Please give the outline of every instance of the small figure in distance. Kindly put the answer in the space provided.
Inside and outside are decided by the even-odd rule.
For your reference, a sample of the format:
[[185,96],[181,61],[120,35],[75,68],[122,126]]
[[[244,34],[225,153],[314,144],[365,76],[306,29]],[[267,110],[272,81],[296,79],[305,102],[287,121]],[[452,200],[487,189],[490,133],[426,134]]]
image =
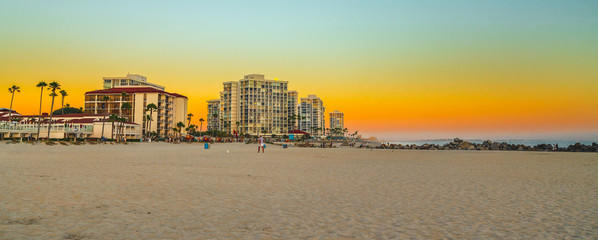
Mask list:
[[264,138],[260,135],[258,135],[258,153],[260,152],[260,148],[263,154],[264,152]]

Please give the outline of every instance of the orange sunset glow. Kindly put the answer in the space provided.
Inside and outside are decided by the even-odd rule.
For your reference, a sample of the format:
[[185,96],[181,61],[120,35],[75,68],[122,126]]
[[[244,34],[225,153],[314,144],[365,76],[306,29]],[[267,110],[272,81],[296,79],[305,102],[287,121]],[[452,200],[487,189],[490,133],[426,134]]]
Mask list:
[[[289,89],[297,90],[300,98],[314,93],[323,100],[327,113],[336,110],[344,111],[346,127],[363,135],[391,139],[412,139],[454,137],[530,137],[597,139],[598,132],[598,5],[593,2],[571,3],[546,0],[541,7],[523,4],[515,10],[500,0],[492,3],[434,2],[433,7],[420,3],[387,2],[334,4],[313,2],[298,6],[288,6],[283,3],[238,3],[227,6],[173,3],[168,6],[155,2],[138,5],[131,2],[110,4],[70,2],[5,1],[0,4],[0,81],[5,89],[0,94],[0,107],[9,108],[11,97],[6,88],[16,84],[22,91],[14,96],[13,109],[22,114],[38,114],[40,89],[34,86],[40,81],[58,81],[69,94],[64,101],[75,107],[84,107],[84,92],[102,88],[102,78],[123,76],[128,73],[143,74],[151,82],[165,86],[167,91],[183,94],[189,98],[188,112],[194,114],[194,123],[207,116],[207,100],[219,97],[223,82],[241,79],[246,74],[257,73],[289,82]],[[51,102],[45,91],[42,112],[49,112]],[[245,12],[251,12],[251,18],[243,18]],[[537,9],[531,14],[526,10]]]

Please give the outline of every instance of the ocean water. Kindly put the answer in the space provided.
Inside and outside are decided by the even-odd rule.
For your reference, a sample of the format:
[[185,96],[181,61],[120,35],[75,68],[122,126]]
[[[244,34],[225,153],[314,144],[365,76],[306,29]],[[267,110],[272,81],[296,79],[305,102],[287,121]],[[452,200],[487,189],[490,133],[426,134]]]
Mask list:
[[[566,147],[570,145],[574,145],[575,143],[579,143],[587,145],[592,145],[593,141],[594,142],[598,143],[598,140],[592,141],[588,141],[560,140],[490,140],[493,142],[506,142],[510,144],[514,144],[516,145],[521,144],[529,146],[535,146],[541,144],[549,144],[553,145],[558,144],[559,148]],[[413,144],[417,145],[430,144],[443,145],[451,142],[452,140],[441,139],[443,140],[433,140],[411,141],[401,141],[390,142],[388,143],[395,144],[409,145]],[[474,140],[462,139],[466,141],[473,143],[480,144],[486,140]]]

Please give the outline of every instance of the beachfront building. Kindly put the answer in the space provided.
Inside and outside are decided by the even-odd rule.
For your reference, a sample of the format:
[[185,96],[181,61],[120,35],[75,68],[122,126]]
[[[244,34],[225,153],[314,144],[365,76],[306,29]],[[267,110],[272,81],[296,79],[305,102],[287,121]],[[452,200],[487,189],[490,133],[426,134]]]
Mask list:
[[330,135],[338,137],[343,136],[344,138],[344,113],[341,112],[337,110],[333,112],[329,113],[329,127]]
[[[172,135],[176,132],[173,130],[178,122],[186,123],[187,113],[187,97],[176,93],[172,93],[164,91],[164,87],[148,83],[145,77],[138,75],[127,75],[128,79],[135,83],[146,83],[149,85],[114,85],[110,88],[100,90],[90,91],[85,93],[85,113],[105,115],[115,114],[125,118],[129,121],[138,124],[142,127],[143,134],[150,132],[155,133],[160,137],[167,137]],[[146,110],[149,104],[157,105],[157,109],[152,112]],[[124,103],[128,103],[132,107],[129,109],[123,109]],[[146,124],[147,116],[151,117],[150,123]],[[103,100],[104,96],[108,96],[108,101]],[[114,80],[119,78],[112,77],[108,79]],[[130,76],[140,76],[134,78]]]
[[299,130],[310,133],[315,136],[320,136],[324,133],[325,125],[325,114],[324,116],[325,108],[323,102],[320,98],[315,95],[308,95],[308,97],[300,99],[299,110],[299,114],[301,117],[299,120]]
[[208,124],[207,125],[207,129],[208,131],[215,130],[219,130],[219,124],[220,104],[220,100],[218,99],[207,100],[208,104],[208,113],[207,120]]
[[[250,74],[237,81],[223,82],[223,90],[220,94],[218,118],[207,118],[213,122],[207,125],[213,125],[218,124],[221,130],[232,135],[235,131],[240,134],[261,135],[283,135],[288,133],[289,129],[288,116],[289,118],[288,93],[288,81],[272,80],[265,79],[265,76],[261,74]],[[209,103],[208,112],[212,111]]]
[[336,111],[329,113],[329,128],[332,129],[344,129],[344,113],[338,111],[338,110],[334,110]]
[[141,75],[135,74],[127,74],[127,77],[103,77],[103,85],[104,89],[119,87],[149,87],[153,88],[164,91],[166,87],[148,82],[146,77]]
[[[299,112],[298,111],[298,92],[296,91],[288,91],[288,100],[287,107],[288,105],[289,127],[289,131],[294,130],[298,130],[298,120],[297,120]],[[294,118],[292,117],[295,116]]]
[[16,111],[6,108],[0,108],[0,118],[6,118],[8,120],[9,115],[11,118],[21,116]]
[[[98,114],[87,114],[73,113],[75,114],[53,115],[50,134],[50,138],[54,139],[73,138],[101,138],[103,129],[103,136],[107,138],[114,138],[118,131],[122,132],[122,136],[127,139],[138,139],[142,137],[140,124],[129,122],[120,123],[107,121],[103,124],[104,115]],[[39,128],[39,138],[48,138],[49,116],[46,112],[41,115],[41,125],[38,123],[39,115],[21,115],[13,111],[10,122],[7,116],[0,116],[0,138],[37,138],[38,128]],[[114,131],[112,130],[114,125]]]

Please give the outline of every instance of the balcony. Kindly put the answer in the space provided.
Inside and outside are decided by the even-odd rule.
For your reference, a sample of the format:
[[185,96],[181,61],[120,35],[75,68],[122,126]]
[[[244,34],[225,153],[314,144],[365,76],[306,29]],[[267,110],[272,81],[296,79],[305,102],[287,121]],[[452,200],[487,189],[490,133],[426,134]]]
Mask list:
[[[0,125],[0,132],[19,133],[37,133],[38,128],[38,124],[25,124],[13,122],[2,122]],[[71,133],[76,132],[89,134],[93,133],[93,125],[84,125],[80,128],[78,124],[77,127],[73,127],[65,126],[65,124],[58,124],[54,123],[56,124],[52,124],[51,129],[52,132],[64,132]],[[48,124],[42,124],[40,128],[40,132],[48,132]]]

